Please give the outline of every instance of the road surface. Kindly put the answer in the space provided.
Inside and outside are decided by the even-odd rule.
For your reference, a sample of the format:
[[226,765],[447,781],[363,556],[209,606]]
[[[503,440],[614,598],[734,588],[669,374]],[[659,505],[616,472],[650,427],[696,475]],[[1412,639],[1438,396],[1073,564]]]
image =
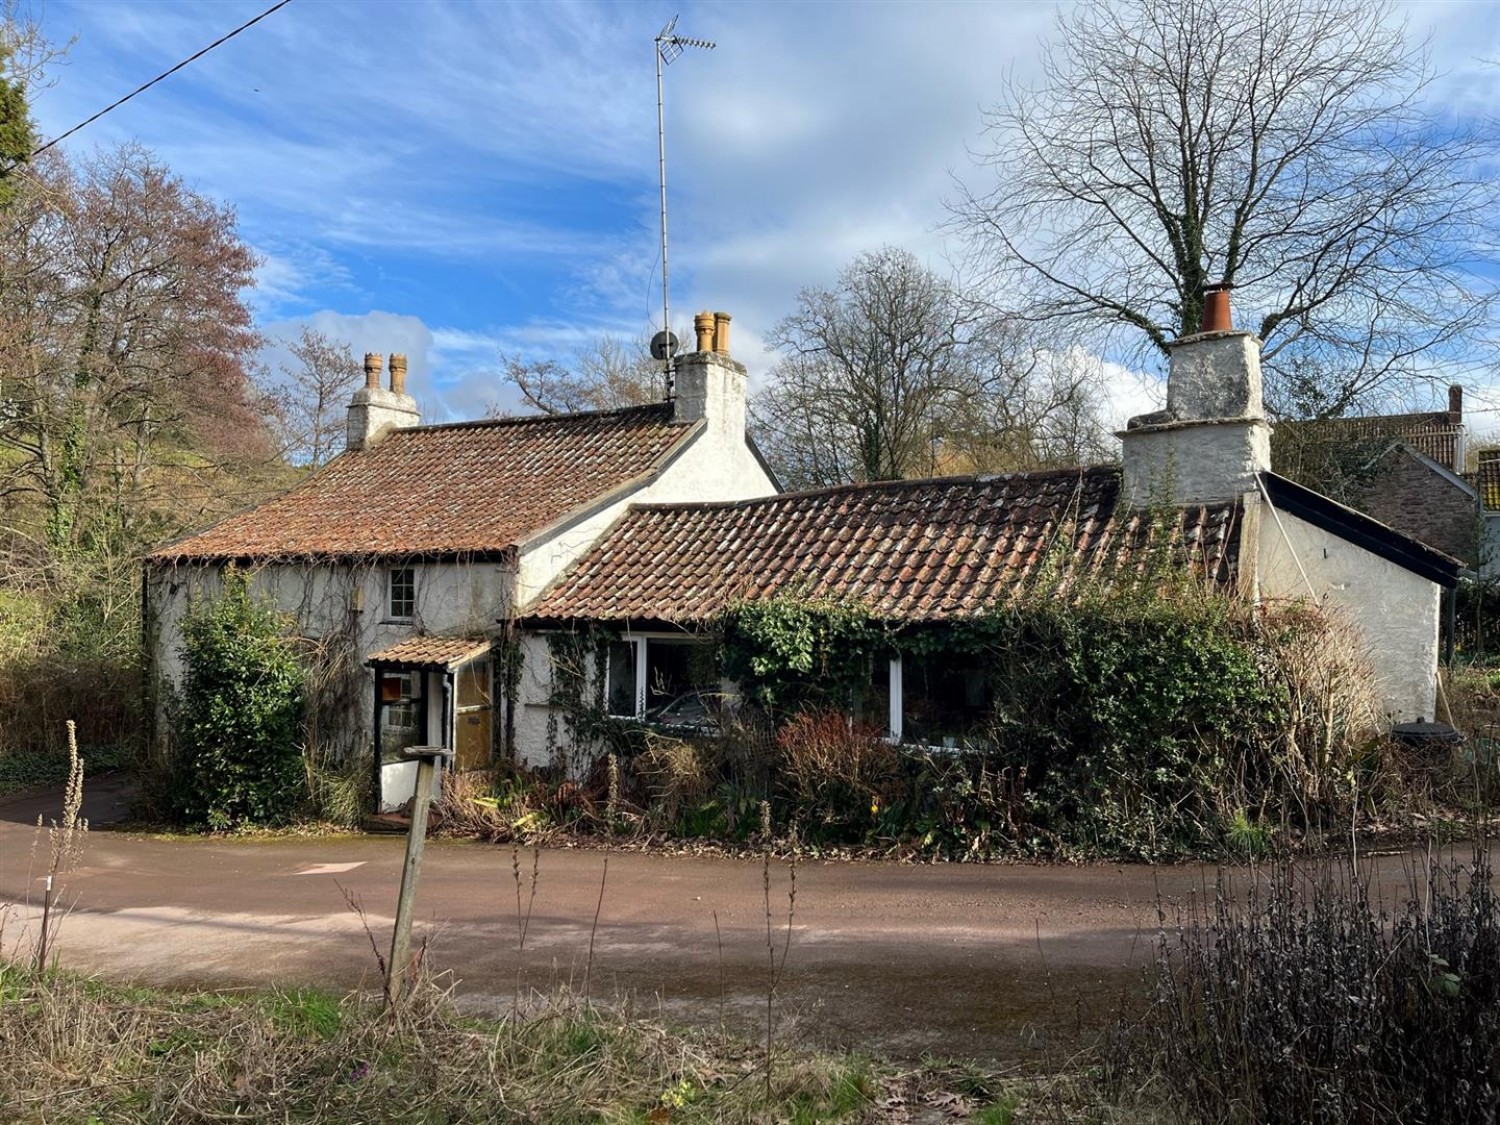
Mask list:
[[[822,1044],[909,1058],[927,1053],[992,1062],[1060,1062],[1086,1032],[1118,1013],[1123,996],[1138,994],[1158,927],[1157,901],[1183,902],[1212,884],[1214,873],[1204,867],[926,865],[807,861],[796,869],[795,913],[779,1008],[800,1033]],[[752,1027],[764,1014],[768,964],[765,877],[759,860],[612,852],[589,850],[543,848],[525,948],[520,955],[511,848],[433,840],[426,853],[417,907],[417,938],[428,940],[432,965],[455,974],[462,1003],[476,1011],[508,1010],[520,988],[581,987],[588,971],[592,995],[649,1008],[676,1022]],[[259,985],[376,986],[376,967],[366,924],[385,953],[405,843],[401,837],[166,839],[96,829],[62,890],[69,909],[55,946],[62,964],[116,978],[191,989]],[[36,815],[56,813],[57,797],[0,801],[0,901],[15,903],[0,939],[14,950],[36,929],[25,904],[38,902],[47,845],[33,849]],[[85,811],[97,823],[123,815],[127,789],[119,779],[92,782]],[[771,867],[772,929],[778,949],[785,936],[789,869],[780,861]],[[531,853],[522,852],[523,883],[529,881]],[[592,970],[587,953],[597,908]]]

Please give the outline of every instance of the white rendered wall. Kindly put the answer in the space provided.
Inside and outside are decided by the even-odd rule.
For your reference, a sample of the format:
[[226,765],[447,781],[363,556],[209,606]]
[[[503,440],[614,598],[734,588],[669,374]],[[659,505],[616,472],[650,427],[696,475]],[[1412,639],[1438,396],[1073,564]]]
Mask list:
[[1334,610],[1359,627],[1365,638],[1383,707],[1394,722],[1433,719],[1437,682],[1441,589],[1438,585],[1288,513],[1264,511],[1258,525],[1258,578],[1261,595],[1266,598],[1309,599]]
[[1138,506],[1179,505],[1228,501],[1257,489],[1257,474],[1270,466],[1270,428],[1260,419],[1165,424],[1122,432],[1124,491],[1129,503]]
[[[278,610],[292,617],[301,636],[316,640],[350,625],[361,668],[366,657],[404,639],[422,634],[479,637],[496,635],[498,619],[508,616],[514,579],[514,568],[498,563],[414,563],[416,608],[410,620],[393,620],[388,613],[387,565],[276,564],[248,570],[252,595],[268,599]],[[182,622],[193,605],[218,595],[222,587],[220,566],[154,567],[148,579],[151,624],[156,631],[155,674],[175,687],[182,678]],[[351,743],[369,744],[374,703],[373,676],[362,670],[362,686],[356,713],[349,716]],[[429,696],[429,716],[442,705],[440,694]]]

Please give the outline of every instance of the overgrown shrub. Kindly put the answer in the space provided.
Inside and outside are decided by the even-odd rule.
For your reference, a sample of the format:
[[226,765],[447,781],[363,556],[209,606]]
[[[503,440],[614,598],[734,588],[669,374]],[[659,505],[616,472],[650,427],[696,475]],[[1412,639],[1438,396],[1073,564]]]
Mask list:
[[184,675],[174,717],[176,779],[174,813],[185,822],[218,830],[245,824],[278,824],[290,818],[306,790],[301,746],[304,672],[280,615],[251,596],[244,576],[232,570],[226,572],[221,594],[190,613],[183,623]]
[[888,804],[898,773],[898,754],[878,725],[854,719],[832,709],[799,713],[781,727],[776,736],[781,779],[792,804],[794,818],[805,835],[861,837],[878,816],[883,799]]
[[1211,904],[1162,935],[1155,964],[1153,1005],[1139,1022],[1123,1030],[1115,1042],[1116,1079],[1153,1079],[1170,1094],[1170,1114],[1182,1122],[1360,1125],[1494,1122],[1500,1105],[1500,906],[1494,892],[1486,845],[1469,865],[1436,865],[1414,873],[1404,903],[1389,911],[1372,895],[1370,876],[1343,868],[1311,874],[1281,863],[1242,892],[1221,875]]
[[[746,691],[772,708],[818,699],[781,726],[783,785],[804,833],[861,822],[871,838],[912,838],[944,854],[972,855],[1001,850],[1089,852],[1153,859],[1267,839],[1274,830],[1313,831],[1346,818],[1357,780],[1378,769],[1377,718],[1368,666],[1351,631],[1299,605],[1258,609],[1207,588],[1186,575],[1155,573],[1149,583],[1071,591],[1040,588],[984,616],[917,630],[879,621],[860,607],[783,599],[736,607],[724,629],[725,666],[742,677]],[[885,748],[873,726],[857,739],[847,718],[827,718],[839,708],[854,712],[872,681],[870,666],[896,653],[969,659],[987,667],[994,701],[986,735],[961,752]],[[879,778],[848,775],[841,762],[858,761],[858,747],[868,747]]]

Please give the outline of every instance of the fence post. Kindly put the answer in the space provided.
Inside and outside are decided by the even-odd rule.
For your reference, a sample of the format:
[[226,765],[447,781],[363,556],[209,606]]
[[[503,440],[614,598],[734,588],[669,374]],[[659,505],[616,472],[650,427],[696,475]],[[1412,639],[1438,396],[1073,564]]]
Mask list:
[[403,749],[401,758],[417,761],[417,777],[399,894],[390,956],[387,967],[386,1000],[388,1006],[394,1006],[399,1000],[404,989],[409,968],[413,911],[426,835],[433,780],[439,761],[451,757],[452,751],[445,747],[416,746]]

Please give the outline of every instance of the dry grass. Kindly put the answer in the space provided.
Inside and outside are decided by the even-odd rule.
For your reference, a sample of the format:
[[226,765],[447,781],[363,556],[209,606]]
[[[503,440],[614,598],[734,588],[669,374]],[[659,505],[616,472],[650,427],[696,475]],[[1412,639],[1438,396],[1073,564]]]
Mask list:
[[340,998],[317,992],[184,995],[108,986],[75,976],[0,965],[0,1118],[8,1122],[195,1123],[226,1120],[294,1122],[889,1122],[915,1120],[1011,1121],[999,1082],[964,1071],[928,1069],[900,1072],[862,1060],[779,1048],[774,1087],[767,1097],[763,1052],[742,1040],[681,1032],[559,996],[499,1022],[458,1016],[446,991],[429,980],[421,982],[393,1019],[384,1014],[378,996]]

